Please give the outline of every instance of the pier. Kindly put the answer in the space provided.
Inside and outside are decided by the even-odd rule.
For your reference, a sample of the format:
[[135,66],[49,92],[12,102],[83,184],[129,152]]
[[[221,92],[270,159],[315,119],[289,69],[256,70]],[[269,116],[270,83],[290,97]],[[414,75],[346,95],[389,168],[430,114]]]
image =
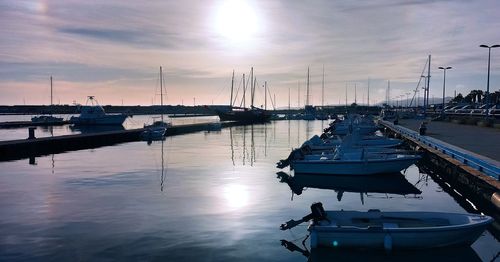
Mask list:
[[16,128],[20,127],[39,126],[56,126],[70,124],[70,121],[68,120],[64,120],[64,121],[53,123],[44,123],[42,122],[38,123],[30,121],[14,121],[0,122],[0,128]]
[[[0,141],[0,161],[4,161],[28,158],[50,154],[59,153],[67,151],[86,149],[111,145],[119,143],[138,141],[141,140],[140,134],[147,129],[141,128],[136,129],[101,132],[59,136],[28,139],[22,139],[6,141]],[[209,130],[213,129],[213,125],[219,123],[197,123],[199,124],[178,125],[167,128],[166,136],[170,136],[186,134],[196,132]],[[241,125],[241,123],[235,122],[221,122],[219,127],[223,128],[232,126]]]
[[[422,121],[410,120],[403,120],[399,126],[387,121],[379,121],[387,133],[405,140],[411,147],[425,152],[424,161],[439,172],[434,173],[438,180],[442,180],[460,194],[478,206],[485,210],[498,221],[500,220],[500,183],[499,179],[500,171],[500,165],[498,161],[485,156],[486,154],[498,158],[494,151],[500,148],[495,146],[497,130],[491,129],[482,129],[478,127],[471,127],[465,128],[461,126],[449,127],[450,123],[431,122],[425,136],[416,131]],[[494,223],[495,230],[500,233],[500,227],[499,223]]]

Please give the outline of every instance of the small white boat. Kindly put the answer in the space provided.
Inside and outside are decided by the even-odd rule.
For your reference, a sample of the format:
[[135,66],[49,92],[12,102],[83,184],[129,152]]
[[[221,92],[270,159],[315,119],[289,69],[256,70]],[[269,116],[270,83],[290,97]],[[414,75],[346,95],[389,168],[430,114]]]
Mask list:
[[348,135],[343,139],[336,135],[322,139],[316,135],[302,144],[302,146],[309,146],[311,150],[315,151],[318,150],[331,150],[342,143],[345,139],[351,139],[351,146],[356,147],[382,147],[389,148],[396,147],[402,144],[402,141],[398,139],[388,138],[373,135],[367,136],[362,136],[358,134]]
[[413,164],[421,158],[421,156],[412,154],[389,153],[379,152],[373,152],[364,148],[347,148],[344,150],[342,146],[338,146],[333,155],[307,155],[302,159],[295,159],[290,162],[290,167],[298,173],[320,174],[329,175],[370,175],[392,173],[397,173]]
[[475,242],[489,224],[493,222],[492,217],[476,214],[463,214],[439,212],[382,212],[378,210],[371,210],[367,212],[351,211],[325,211],[320,203],[316,203],[311,206],[312,213],[297,221],[291,220],[281,226],[282,230],[290,229],[303,222],[311,220],[308,230],[310,234],[310,245],[312,249],[320,246],[341,248],[346,247],[384,249],[389,251],[393,249],[416,249],[435,248],[453,246],[468,246]]
[[103,108],[98,103],[94,96],[88,96],[86,105],[81,107],[81,114],[77,117],[74,116],[70,118],[70,123],[77,125],[122,125],[128,115],[122,114],[106,114]]

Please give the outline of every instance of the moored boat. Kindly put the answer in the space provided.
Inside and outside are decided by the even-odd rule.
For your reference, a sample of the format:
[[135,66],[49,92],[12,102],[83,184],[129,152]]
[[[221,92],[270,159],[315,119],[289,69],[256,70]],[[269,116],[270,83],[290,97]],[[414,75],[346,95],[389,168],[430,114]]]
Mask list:
[[104,110],[98,103],[93,96],[88,96],[87,103],[86,105],[81,107],[81,111],[80,115],[76,117],[74,116],[70,118],[70,123],[77,125],[122,125],[128,115],[122,114],[106,114]]
[[397,249],[416,249],[435,248],[453,246],[469,246],[476,240],[493,220],[490,216],[475,214],[463,214],[440,212],[384,212],[377,210],[371,210],[367,212],[351,211],[325,211],[320,203],[316,203],[311,206],[312,213],[297,221],[291,220],[280,226],[282,230],[290,229],[303,222],[311,220],[309,227],[311,248],[315,248],[320,246],[337,248],[348,247],[382,249],[388,250]]

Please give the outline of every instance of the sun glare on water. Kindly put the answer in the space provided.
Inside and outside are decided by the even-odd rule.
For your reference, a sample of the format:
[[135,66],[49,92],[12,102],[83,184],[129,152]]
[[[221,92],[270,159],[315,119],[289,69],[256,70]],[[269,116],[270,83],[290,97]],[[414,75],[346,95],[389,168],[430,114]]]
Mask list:
[[236,42],[243,43],[251,40],[259,32],[259,23],[257,15],[253,7],[243,0],[226,0],[221,3],[217,10],[215,18],[215,29],[219,35],[232,42]]

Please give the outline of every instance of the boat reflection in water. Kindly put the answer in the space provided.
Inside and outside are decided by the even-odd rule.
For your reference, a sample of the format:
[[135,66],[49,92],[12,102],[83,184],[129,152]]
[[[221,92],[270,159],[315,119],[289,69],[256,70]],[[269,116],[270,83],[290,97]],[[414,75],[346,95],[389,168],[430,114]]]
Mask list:
[[395,251],[388,254],[383,251],[345,249],[341,250],[338,250],[326,248],[315,248],[310,251],[303,245],[294,243],[286,240],[281,240],[281,245],[291,252],[299,252],[311,262],[334,261],[403,261],[407,262],[436,261],[445,262],[466,261],[471,262],[478,261],[482,261],[478,255],[470,246],[464,247],[438,248],[424,251],[420,250],[400,251]]
[[293,177],[284,172],[278,172],[277,176],[282,183],[287,183],[294,194],[301,195],[305,187],[306,188],[328,189],[336,191],[338,201],[341,201],[344,192],[349,192],[360,193],[362,202],[364,202],[363,193],[379,193],[405,195],[413,194],[415,195],[423,193],[409,182],[402,173],[396,174],[386,174],[371,176],[330,176],[295,173]]
[[98,125],[94,126],[90,125],[75,125],[73,126],[69,126],[70,130],[73,132],[79,132],[82,134],[96,133],[114,131],[118,131],[125,130],[125,128],[121,125]]

